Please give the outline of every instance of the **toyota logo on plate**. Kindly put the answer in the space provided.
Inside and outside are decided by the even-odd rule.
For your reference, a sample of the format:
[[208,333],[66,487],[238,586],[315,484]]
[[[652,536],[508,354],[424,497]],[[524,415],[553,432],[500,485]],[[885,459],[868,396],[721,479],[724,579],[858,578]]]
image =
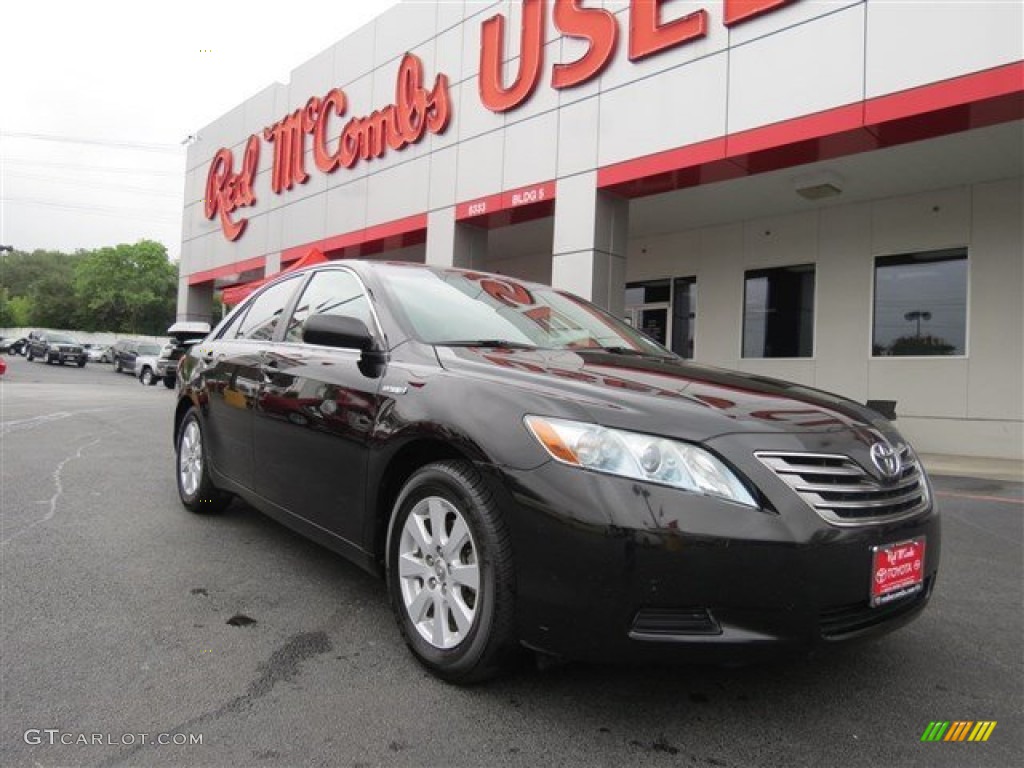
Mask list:
[[902,468],[901,458],[895,449],[887,443],[879,442],[872,445],[870,452],[870,456],[874,465],[884,478],[891,479],[895,478],[900,472]]

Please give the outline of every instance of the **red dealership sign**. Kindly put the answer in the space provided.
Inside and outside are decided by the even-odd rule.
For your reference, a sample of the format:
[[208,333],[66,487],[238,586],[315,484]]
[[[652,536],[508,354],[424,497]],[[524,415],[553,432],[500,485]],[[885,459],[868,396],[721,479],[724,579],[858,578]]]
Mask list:
[[[248,139],[238,171],[230,149],[219,149],[209,167],[203,211],[209,220],[218,215],[225,238],[234,242],[245,230],[248,219],[231,217],[239,209],[256,204],[254,186],[262,140],[273,145],[271,188],[276,195],[309,181],[306,152],[311,141],[312,159],[318,171],[329,174],[341,167],[348,169],[420,141],[426,133],[442,134],[450,122],[452,109],[447,75],[438,73],[431,88],[426,86],[421,59],[407,52],[399,64],[394,103],[362,117],[350,117],[336,140],[331,141],[330,121],[345,117],[349,104],[343,89],[333,88],[321,97],[313,96],[302,106]],[[582,85],[596,77],[609,65],[619,43],[619,17],[604,8],[584,7],[581,0],[522,0],[521,53],[517,62],[505,64],[506,19],[499,13],[482,22],[478,84],[481,103],[492,112],[503,112],[521,105],[537,88],[544,65],[544,35],[549,6],[557,29],[568,37],[586,41],[587,49],[576,61],[554,63],[551,69],[551,87],[561,89]],[[699,39],[708,35],[708,13],[704,8],[672,21],[661,20],[662,0],[632,0],[628,10],[627,51],[632,62]],[[732,26],[782,6],[794,0],[722,0],[724,25]],[[526,205],[552,196],[547,184],[500,205],[504,208]],[[488,213],[493,201],[489,198],[472,203],[459,217]],[[514,80],[506,84],[506,67],[515,72]],[[528,194],[536,194],[538,199],[527,199]]]
[[[448,76],[439,73],[430,89],[425,88],[423,66],[419,57],[407,53],[399,64],[394,103],[363,117],[350,117],[333,147],[329,141],[331,119],[345,116],[348,105],[344,91],[334,88],[322,97],[311,97],[306,104],[265,129],[261,138],[274,146],[271,187],[275,195],[310,180],[305,165],[307,137],[312,137],[313,161],[319,171],[329,174],[340,167],[352,168],[359,162],[382,157],[389,149],[398,151],[421,140],[427,132],[440,134],[448,127],[451,113]],[[254,134],[248,138],[240,171],[235,172],[231,149],[220,149],[211,163],[207,178],[204,213],[209,220],[219,215],[223,233],[228,240],[236,240],[245,230],[247,219],[232,220],[231,214],[239,208],[253,205],[256,201],[253,186],[260,153],[260,135]]]
[[[503,74],[504,48],[506,19],[501,13],[484,20],[481,30],[480,70],[478,84],[481,101],[490,111],[503,112],[519,106],[533,93],[539,83],[544,57],[544,34],[548,0],[523,0],[520,55],[515,78],[506,85]],[[610,62],[617,46],[619,31],[617,16],[607,9],[582,7],[582,0],[554,0],[553,19],[555,27],[568,37],[587,41],[587,51],[577,61],[555,63],[552,68],[551,87],[561,89],[581,85],[600,74]],[[629,11],[628,54],[630,61],[637,61],[660,52],[705,37],[708,29],[708,12],[701,9],[679,19],[663,23],[659,17],[663,0],[631,0]],[[722,0],[724,4],[724,24],[730,27],[781,6],[793,0]]]

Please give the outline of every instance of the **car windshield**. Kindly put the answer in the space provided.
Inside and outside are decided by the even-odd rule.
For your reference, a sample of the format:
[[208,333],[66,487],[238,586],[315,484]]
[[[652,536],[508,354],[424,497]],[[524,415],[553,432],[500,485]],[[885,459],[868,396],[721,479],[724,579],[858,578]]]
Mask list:
[[508,277],[453,270],[407,267],[398,264],[381,266],[384,290],[391,294],[417,338],[429,344],[584,350],[601,348],[624,354],[671,356],[671,352],[617,319],[594,306],[575,297],[541,285],[524,283]]
[[161,347],[155,344],[141,344],[138,349],[138,354],[143,355],[157,355],[161,352]]
[[75,340],[71,337],[67,335],[61,334],[49,334],[47,338],[49,342],[53,343],[76,344]]

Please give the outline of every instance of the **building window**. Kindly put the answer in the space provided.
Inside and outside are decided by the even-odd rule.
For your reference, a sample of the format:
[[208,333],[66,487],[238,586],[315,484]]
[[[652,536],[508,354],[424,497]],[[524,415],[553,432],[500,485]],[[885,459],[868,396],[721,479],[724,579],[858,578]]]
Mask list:
[[965,354],[967,306],[967,248],[945,250],[880,257],[875,262],[872,356],[925,356]]
[[769,269],[746,271],[745,276],[744,317],[742,349],[744,358],[786,358],[809,357],[813,355],[815,268],[812,264]]
[[694,359],[695,322],[697,303],[697,283],[695,277],[675,278],[673,283],[672,318],[672,351],[686,359]]

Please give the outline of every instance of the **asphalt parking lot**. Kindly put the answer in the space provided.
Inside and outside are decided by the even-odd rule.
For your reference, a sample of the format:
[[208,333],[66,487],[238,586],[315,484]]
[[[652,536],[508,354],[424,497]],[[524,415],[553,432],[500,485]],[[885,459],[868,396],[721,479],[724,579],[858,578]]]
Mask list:
[[[1024,713],[1022,619],[1024,490],[1020,484],[944,477],[934,479],[944,515],[943,564],[933,601],[918,621],[875,643],[802,659],[749,667],[603,667],[574,664],[540,671],[530,666],[499,682],[468,689],[453,688],[426,675],[405,650],[387,605],[383,584],[236,501],[223,517],[196,517],[182,510],[175,491],[170,426],[174,393],[112,372],[110,366],[54,367],[8,357],[9,371],[0,381],[0,610],[0,764],[7,766],[101,765],[400,766],[1006,766],[1020,764]],[[923,730],[934,721],[997,721],[986,743],[921,743]],[[151,744],[163,734],[174,740],[201,738],[201,744]]]

